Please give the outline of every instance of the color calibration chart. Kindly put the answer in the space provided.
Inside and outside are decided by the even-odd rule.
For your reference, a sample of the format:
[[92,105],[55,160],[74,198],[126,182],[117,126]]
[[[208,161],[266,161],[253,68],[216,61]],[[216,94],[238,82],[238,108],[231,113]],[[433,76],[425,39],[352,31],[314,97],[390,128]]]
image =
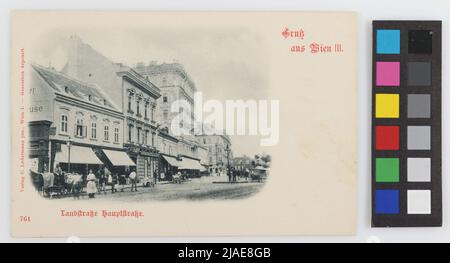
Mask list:
[[435,227],[442,226],[441,123],[441,21],[373,21],[373,30],[372,139],[372,227]]

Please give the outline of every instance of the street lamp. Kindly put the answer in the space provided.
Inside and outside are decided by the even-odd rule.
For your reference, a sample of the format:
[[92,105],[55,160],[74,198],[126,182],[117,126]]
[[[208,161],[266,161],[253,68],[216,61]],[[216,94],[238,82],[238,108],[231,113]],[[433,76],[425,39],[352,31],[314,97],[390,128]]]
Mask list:
[[71,148],[72,144],[71,137],[69,137],[66,143],[66,144],[68,148],[68,173],[70,173],[70,164],[71,152]]
[[227,156],[227,174],[229,178],[229,182],[231,182],[232,178],[231,179],[230,163],[229,157],[231,150],[228,144],[226,146],[225,152],[226,150]]

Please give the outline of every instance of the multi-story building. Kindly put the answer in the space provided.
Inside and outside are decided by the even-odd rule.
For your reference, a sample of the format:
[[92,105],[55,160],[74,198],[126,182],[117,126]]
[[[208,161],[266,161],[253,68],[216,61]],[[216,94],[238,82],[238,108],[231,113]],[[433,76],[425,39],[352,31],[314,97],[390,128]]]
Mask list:
[[198,153],[205,150],[197,141],[193,133],[193,126],[188,125],[194,123],[194,94],[197,90],[194,83],[181,64],[177,63],[166,63],[158,64],[152,61],[148,66],[142,63],[138,63],[135,70],[149,79],[153,83],[159,87],[161,91],[161,97],[157,100],[156,117],[162,128],[167,130],[169,134],[173,135],[172,126],[172,121],[183,109],[178,112],[172,112],[171,109],[172,104],[177,101],[183,101],[189,105],[191,114],[187,115],[189,119],[188,123],[179,123],[190,133],[177,136],[178,142],[178,152],[181,162],[177,164],[179,170],[190,170],[193,174],[206,169],[202,164],[208,164],[205,160],[201,160],[202,155]]
[[70,42],[68,61],[63,71],[69,75],[86,82],[95,83],[104,89],[105,93],[109,94],[113,103],[118,106],[119,110],[124,114],[125,118],[123,125],[123,130],[125,135],[123,145],[129,156],[136,162],[138,176],[156,177],[159,164],[159,154],[156,147],[157,141],[157,133],[158,125],[155,117],[156,101],[160,96],[160,89],[133,69],[119,63],[114,63],[85,43],[78,37],[72,35]]
[[198,149],[198,159],[200,159],[200,164],[205,167],[206,170],[209,171],[210,164],[209,155],[209,149],[206,147],[199,144]]
[[[88,169],[98,170],[101,165],[125,165],[130,166],[135,165],[122,150],[124,129],[123,129],[124,117],[120,109],[104,91],[97,85],[80,81],[55,70],[32,64],[30,80],[30,101],[29,118],[30,140],[30,157],[35,164],[36,170],[40,171],[53,171],[57,163],[66,171],[87,174]],[[113,155],[115,160],[109,159]]]
[[171,180],[173,175],[178,172],[178,168],[179,166],[180,160],[178,152],[178,144],[179,140],[175,137],[170,135],[166,128],[161,128],[158,133],[158,140],[157,147],[159,151],[160,155],[160,163],[158,180]]
[[199,143],[204,147],[208,148],[209,169],[210,173],[215,174],[222,174],[226,172],[226,168],[229,162],[231,163],[233,159],[233,154],[231,149],[232,143],[230,137],[226,135],[198,135],[197,138]]
[[157,121],[164,127],[169,128],[169,133],[173,134],[171,127],[172,120],[180,113],[178,112],[171,112],[171,105],[176,101],[185,101],[191,107],[191,124],[194,120],[193,114],[194,104],[194,94],[197,90],[194,83],[181,64],[177,63],[165,63],[159,64],[151,61],[149,65],[144,65],[144,63],[138,63],[134,69],[142,75],[149,78],[152,82],[160,88],[161,92],[161,96],[157,102]]

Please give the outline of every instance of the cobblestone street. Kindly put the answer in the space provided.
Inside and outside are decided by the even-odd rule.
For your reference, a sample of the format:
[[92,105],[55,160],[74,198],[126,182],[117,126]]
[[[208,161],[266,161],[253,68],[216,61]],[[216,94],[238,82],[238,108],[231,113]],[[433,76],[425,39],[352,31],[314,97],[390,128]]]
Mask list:
[[[155,200],[161,201],[170,200],[212,200],[217,199],[221,200],[230,199],[238,199],[247,198],[260,191],[264,185],[263,183],[247,182],[243,179],[233,184],[225,183],[228,181],[228,177],[224,176],[212,176],[208,177],[204,177],[191,179],[180,184],[166,183],[160,183],[153,187],[139,187],[137,192],[131,192],[130,188],[124,189],[124,192],[119,191],[114,194],[109,191],[105,194],[96,194],[96,199],[89,199],[83,195],[80,199],[88,201],[114,201],[137,202]],[[62,199],[67,200],[72,198],[68,197]]]

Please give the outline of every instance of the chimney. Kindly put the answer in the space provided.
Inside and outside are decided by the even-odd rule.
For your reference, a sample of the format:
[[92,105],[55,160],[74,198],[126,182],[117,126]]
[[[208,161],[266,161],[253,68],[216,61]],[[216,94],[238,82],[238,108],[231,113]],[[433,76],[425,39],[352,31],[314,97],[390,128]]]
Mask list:
[[79,52],[81,48],[82,42],[81,38],[76,35],[72,35],[69,37],[68,46],[68,59],[67,63],[66,72],[69,76],[76,77],[78,77],[78,69],[80,65],[80,56]]

